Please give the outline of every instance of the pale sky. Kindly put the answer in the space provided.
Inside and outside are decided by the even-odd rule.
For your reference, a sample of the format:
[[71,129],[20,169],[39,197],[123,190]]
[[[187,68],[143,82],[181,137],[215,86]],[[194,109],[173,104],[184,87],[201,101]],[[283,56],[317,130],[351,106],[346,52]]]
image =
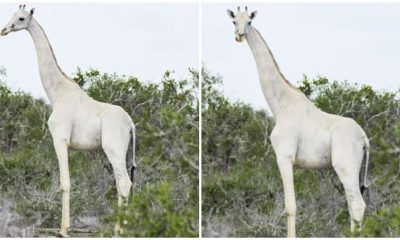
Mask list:
[[234,40],[234,27],[231,20],[226,13],[226,9],[236,10],[238,5],[249,7],[249,11],[258,10],[258,15],[251,24],[258,29],[264,37],[278,62],[281,70],[288,80],[295,84],[302,79],[303,73],[312,78],[318,75],[325,76],[332,80],[342,81],[346,79],[352,82],[363,83],[371,85],[376,89],[397,90],[400,86],[400,4],[356,3],[251,3],[244,4],[229,3],[209,3],[203,5],[203,62],[212,72],[220,74],[224,79],[223,91],[229,98],[241,100],[258,108],[268,109],[260,87],[255,63],[250,50],[246,42],[238,43]]
[[[253,23],[267,41],[282,71],[289,81],[296,84],[301,79],[303,74],[313,77],[320,75],[342,81],[346,79],[352,82],[369,84],[378,89],[394,90],[400,88],[400,80],[397,73],[400,59],[400,3],[383,4],[373,3],[252,3],[243,4],[231,3],[203,3],[202,55],[203,61],[210,70],[223,76],[224,80],[223,90],[229,98],[241,100],[258,108],[267,108],[259,83],[255,64],[250,50],[246,42],[240,43],[235,42],[232,22],[225,12],[227,8],[234,10],[240,5],[249,7],[249,11],[258,10],[258,14]],[[30,3],[27,7],[36,7],[35,17],[43,27],[50,40],[61,68],[70,76],[78,66],[83,69],[96,68],[104,72],[135,75],[143,81],[159,81],[166,70],[175,70],[178,78],[187,77],[189,67],[198,67],[198,3],[85,3],[48,4]],[[14,89],[20,89],[30,92],[35,96],[45,96],[39,77],[35,49],[29,34],[25,30],[0,38],[0,66],[7,67],[7,82]],[[4,26],[18,7],[17,3],[2,4],[0,6],[0,27]]]
[[[35,18],[40,23],[47,35],[53,48],[60,67],[70,76],[80,66],[83,70],[93,67],[103,72],[134,75],[143,81],[159,82],[166,70],[174,70],[178,79],[188,76],[188,68],[198,68],[198,40],[198,4],[194,3],[62,3],[28,3],[27,9],[35,7]],[[47,98],[41,84],[38,71],[37,58],[32,39],[27,31],[19,31],[0,38],[0,66],[4,66],[7,70],[7,84],[14,89],[19,89],[29,92],[34,96]],[[0,28],[4,27],[18,7],[18,3],[0,3]]]

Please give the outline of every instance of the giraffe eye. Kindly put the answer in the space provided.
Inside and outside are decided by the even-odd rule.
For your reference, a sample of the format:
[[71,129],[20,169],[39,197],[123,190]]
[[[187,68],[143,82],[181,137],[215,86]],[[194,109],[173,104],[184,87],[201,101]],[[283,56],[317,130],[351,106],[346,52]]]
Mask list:
[[250,25],[251,25],[252,22],[247,23]]
[[234,21],[231,22],[235,25],[236,25],[236,22]]
[[19,22],[20,20],[21,22],[25,20],[24,18],[19,18]]

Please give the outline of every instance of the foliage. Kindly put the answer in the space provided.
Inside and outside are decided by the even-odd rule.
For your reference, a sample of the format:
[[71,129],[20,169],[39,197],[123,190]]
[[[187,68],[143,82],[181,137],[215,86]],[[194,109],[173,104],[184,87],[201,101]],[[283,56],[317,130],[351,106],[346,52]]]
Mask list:
[[[135,182],[133,197],[134,203],[130,204],[130,211],[141,217],[149,216],[154,218],[140,220],[151,224],[141,224],[140,236],[174,236],[194,236],[192,229],[198,225],[198,110],[196,90],[198,81],[197,73],[191,69],[186,79],[176,80],[171,72],[167,71],[159,83],[142,82],[131,76],[101,73],[97,70],[83,71],[79,69],[74,75],[74,79],[93,99],[122,106],[132,116],[137,128],[136,160],[139,166]],[[13,202],[13,207],[22,217],[23,222],[41,228],[59,228],[61,216],[60,195],[58,191],[59,177],[57,160],[46,123],[52,109],[45,100],[35,98],[24,92],[11,90],[4,83],[0,83],[0,147],[2,154],[0,158],[0,195],[2,199]],[[111,166],[102,151],[83,152],[71,150],[69,156],[71,179],[71,213],[72,227],[91,230],[97,232],[97,236],[107,233],[116,224],[109,221],[103,221],[103,217],[115,219],[118,214],[113,207],[116,203],[116,188]],[[148,200],[154,192],[156,198],[172,198],[168,202],[169,209],[151,208],[152,201],[141,200],[140,196]],[[126,225],[127,236],[134,235],[137,225]],[[158,224],[164,224],[164,229],[153,229]],[[178,209],[179,219],[174,217],[175,212],[170,209]],[[142,204],[140,208],[134,207],[139,200]],[[173,186],[168,194],[165,186]],[[184,221],[186,225],[175,225]],[[154,201],[164,201],[155,198]]]
[[[244,237],[281,237],[286,235],[286,219],[283,213],[283,192],[281,179],[269,137],[275,122],[272,117],[262,110],[255,110],[247,104],[230,101],[217,89],[223,78],[215,76],[203,68],[203,103],[202,110],[203,126],[202,130],[203,198],[203,236]],[[400,187],[399,183],[400,167],[399,149],[400,139],[400,107],[399,92],[377,91],[368,86],[355,84],[348,82],[331,81],[324,77],[310,79],[305,76],[299,85],[299,89],[322,110],[331,113],[353,118],[364,128],[370,140],[371,147],[368,177],[369,181],[370,195],[366,198],[368,205],[364,230],[362,234],[366,236],[400,236],[394,230],[398,219],[398,215],[389,215],[382,212],[392,212],[398,208],[400,200]],[[341,237],[348,235],[350,222],[343,186],[332,169],[315,171],[295,169],[295,184],[297,208],[297,234],[301,237]],[[386,228],[380,228],[378,232],[373,226],[375,220],[385,218]],[[361,173],[365,172],[363,166]]]
[[377,214],[371,216],[366,219],[363,234],[364,237],[372,237],[376,236],[383,237],[387,237],[400,236],[400,205],[397,206],[392,208],[394,209],[384,208],[378,211]]
[[[123,223],[123,226],[125,230],[122,236],[147,237],[156,237],[160,236],[167,237],[198,237],[198,227],[192,224],[189,220],[188,216],[193,217],[194,212],[184,208],[180,208],[174,201],[174,188],[168,183],[159,183],[146,186],[139,194],[133,196],[131,203],[128,205],[128,209],[109,219],[109,222],[114,223],[118,220]],[[110,230],[104,235],[108,236],[112,236],[112,229],[108,229]],[[189,189],[185,189],[186,193],[189,195]],[[157,218],[157,222],[153,220]],[[143,231],[143,229],[147,229],[147,231]]]

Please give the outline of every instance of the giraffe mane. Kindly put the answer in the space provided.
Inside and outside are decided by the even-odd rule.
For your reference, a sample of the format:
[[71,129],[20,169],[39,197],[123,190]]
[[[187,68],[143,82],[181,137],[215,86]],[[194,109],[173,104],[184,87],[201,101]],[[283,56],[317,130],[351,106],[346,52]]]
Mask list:
[[269,52],[272,58],[273,62],[279,73],[282,78],[287,85],[292,88],[298,91],[300,91],[300,90],[290,83],[286,78],[281,71],[279,66],[276,61],[274,56],[267,44],[265,40],[258,30],[257,29],[253,27],[253,28],[259,36],[263,42],[265,46]]
[[75,82],[70,78],[65,74],[65,73],[60,67],[58,63],[57,59],[55,55],[51,44],[47,36],[47,35],[42,27],[39,23],[39,22],[36,21],[37,24],[41,30],[43,32],[46,39],[48,43],[54,60],[58,69],[65,78],[72,82]]

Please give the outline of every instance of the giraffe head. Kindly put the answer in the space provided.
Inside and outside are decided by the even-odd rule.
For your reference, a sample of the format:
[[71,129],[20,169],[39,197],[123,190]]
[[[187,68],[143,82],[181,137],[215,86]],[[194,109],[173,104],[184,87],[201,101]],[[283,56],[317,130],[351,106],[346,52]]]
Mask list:
[[232,11],[231,10],[227,10],[228,15],[233,19],[233,23],[235,27],[235,32],[236,36],[235,38],[237,42],[241,42],[243,41],[251,26],[252,21],[255,17],[257,13],[257,11],[253,11],[253,12],[249,14],[248,12],[247,5],[244,12],[241,12],[239,6],[236,14]]
[[8,23],[1,31],[0,36],[4,36],[11,32],[14,32],[22,30],[28,28],[31,22],[33,14],[34,14],[34,9],[29,10],[31,11],[26,11],[25,9],[25,5],[20,5],[19,8],[14,14],[11,19]]

